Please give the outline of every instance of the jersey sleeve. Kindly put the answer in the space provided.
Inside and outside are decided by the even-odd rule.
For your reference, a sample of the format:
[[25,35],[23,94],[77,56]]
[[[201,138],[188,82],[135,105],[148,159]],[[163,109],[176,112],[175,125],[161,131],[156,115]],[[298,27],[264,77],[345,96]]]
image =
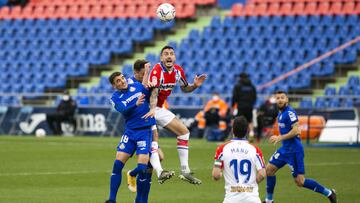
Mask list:
[[259,170],[263,168],[265,168],[265,163],[264,161],[262,152],[260,148],[256,146],[254,146],[256,149],[255,161],[256,169]]
[[217,167],[218,167],[222,169],[223,167],[223,150],[226,144],[227,143],[220,145],[216,150],[215,156],[214,159],[214,166]]
[[182,67],[178,66],[178,68],[177,68],[179,72],[180,76],[179,82],[181,86],[185,86],[185,87],[189,85],[187,80],[186,77],[184,70],[183,71]]
[[161,71],[162,71],[159,65],[158,64],[154,66],[150,73],[150,77],[149,78],[150,82],[152,82],[155,86],[156,87],[160,87],[161,81],[160,82],[161,78]]
[[113,96],[110,100],[110,101],[112,105],[118,112],[123,113],[123,114],[128,112],[134,109],[135,109],[136,105],[135,103],[133,104],[127,104],[126,101],[124,101],[119,98],[115,96]]
[[289,124],[291,127],[294,123],[298,122],[298,117],[294,111],[288,111],[287,114]]

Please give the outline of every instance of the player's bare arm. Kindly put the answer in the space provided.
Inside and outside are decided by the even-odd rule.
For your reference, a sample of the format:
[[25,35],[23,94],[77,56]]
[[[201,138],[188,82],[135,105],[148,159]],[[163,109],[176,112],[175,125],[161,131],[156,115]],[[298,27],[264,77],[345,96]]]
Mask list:
[[143,78],[142,83],[144,87],[148,87],[148,88],[152,86],[150,84],[149,86],[148,78],[150,70],[150,63],[146,63],[144,66],[144,70],[145,70]]
[[215,165],[213,168],[212,173],[213,180],[217,181],[221,179],[220,178],[222,177],[222,171],[220,167],[220,166]]
[[199,76],[195,76],[194,81],[194,83],[192,84],[190,84],[186,86],[181,86],[181,90],[186,93],[192,92],[193,91],[197,88],[201,86],[207,77],[207,75],[205,74],[203,74]]
[[282,136],[271,136],[270,138],[270,142],[275,144],[283,140],[285,140],[290,139],[299,135],[300,133],[300,131],[298,127],[298,122],[297,122],[292,125],[292,128],[290,132]]
[[155,116],[155,109],[157,104],[158,98],[158,96],[159,88],[153,88],[151,92],[150,99],[150,111],[146,114],[142,117],[144,118],[153,117]]
[[266,177],[266,170],[267,169],[263,168],[257,171],[256,182],[259,183],[263,181]]

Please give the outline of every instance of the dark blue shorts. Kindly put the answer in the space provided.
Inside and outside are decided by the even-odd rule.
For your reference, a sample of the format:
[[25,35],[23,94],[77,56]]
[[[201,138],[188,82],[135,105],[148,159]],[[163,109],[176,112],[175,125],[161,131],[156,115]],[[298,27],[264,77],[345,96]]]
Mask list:
[[119,152],[123,152],[127,153],[131,155],[136,151],[136,154],[150,154],[151,150],[152,134],[151,126],[148,128],[143,128],[134,130],[130,129],[126,129],[117,147],[117,151]]
[[283,148],[279,148],[271,157],[269,163],[273,164],[274,165],[278,168],[282,168],[286,163],[290,167],[292,175],[295,178],[299,174],[305,174],[304,161],[304,153],[303,151],[293,152],[286,152]]

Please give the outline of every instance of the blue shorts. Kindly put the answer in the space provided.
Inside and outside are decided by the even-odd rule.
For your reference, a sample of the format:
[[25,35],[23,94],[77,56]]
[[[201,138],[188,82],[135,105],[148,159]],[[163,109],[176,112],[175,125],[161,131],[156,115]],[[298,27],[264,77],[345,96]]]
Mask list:
[[131,155],[136,151],[136,154],[150,154],[151,150],[151,145],[153,133],[152,135],[152,131],[150,125],[149,128],[144,128],[138,129],[132,130],[134,129],[126,129],[117,147],[117,151],[119,152],[123,152],[127,153]]
[[273,164],[274,165],[278,168],[282,168],[286,163],[290,167],[291,171],[293,177],[297,177],[298,174],[305,174],[304,161],[304,153],[303,151],[293,152],[286,152],[283,148],[279,148],[271,157],[269,163]]

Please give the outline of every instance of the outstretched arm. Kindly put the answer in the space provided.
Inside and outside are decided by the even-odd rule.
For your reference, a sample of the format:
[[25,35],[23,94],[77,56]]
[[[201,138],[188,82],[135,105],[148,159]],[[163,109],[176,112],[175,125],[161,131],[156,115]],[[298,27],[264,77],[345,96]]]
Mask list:
[[190,84],[186,86],[181,86],[181,90],[186,93],[192,92],[193,91],[197,88],[200,87],[205,80],[207,76],[208,75],[203,74],[199,76],[195,76],[194,81],[194,83],[192,84]]

